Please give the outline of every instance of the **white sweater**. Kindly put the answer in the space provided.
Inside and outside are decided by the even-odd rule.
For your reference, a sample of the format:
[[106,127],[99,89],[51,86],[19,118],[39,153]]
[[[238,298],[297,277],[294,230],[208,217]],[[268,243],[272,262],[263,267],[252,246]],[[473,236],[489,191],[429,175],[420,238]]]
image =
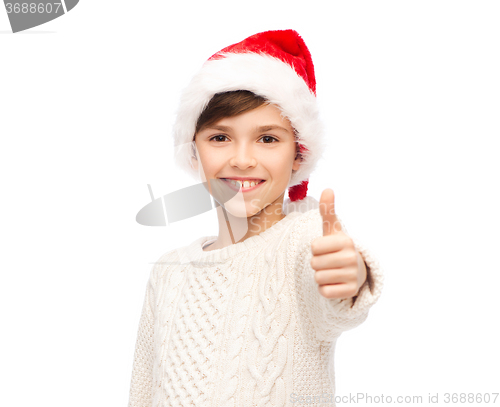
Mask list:
[[[358,296],[350,299],[328,299],[320,295],[310,262],[312,256],[310,244],[317,237],[322,236],[322,218],[317,208],[304,213],[293,212],[261,233],[246,240],[217,250],[203,251],[202,246],[216,240],[216,236],[202,237],[187,246],[165,253],[153,266],[148,283],[136,342],[130,391],[129,407],[192,406],[200,407],[293,406],[324,394],[333,399],[335,387],[333,365],[333,355],[336,341],[341,333],[362,323],[367,317],[369,309],[379,298],[382,287],[383,274],[375,258],[351,236],[369,269],[369,275]],[[336,404],[310,404],[325,407]]]

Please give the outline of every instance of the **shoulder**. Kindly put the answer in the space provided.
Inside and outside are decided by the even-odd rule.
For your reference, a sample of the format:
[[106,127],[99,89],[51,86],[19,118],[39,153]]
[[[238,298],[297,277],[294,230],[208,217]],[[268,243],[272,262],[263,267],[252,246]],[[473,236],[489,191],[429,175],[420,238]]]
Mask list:
[[[293,225],[291,229],[296,233],[304,237],[315,237],[323,235],[323,218],[320,212],[319,208],[315,208],[303,213],[297,215],[292,223]],[[341,217],[337,213],[336,216],[340,227],[344,233],[348,234],[347,229]]]
[[303,212],[294,211],[286,216],[290,218],[285,228],[281,230],[275,240],[277,245],[273,245],[273,250],[281,249],[286,251],[288,256],[291,258],[295,258],[297,254],[307,247],[314,238],[322,235],[322,219],[318,209],[313,209]]
[[155,286],[162,281],[166,281],[165,280],[177,266],[181,264],[182,252],[189,246],[182,246],[182,247],[171,249],[163,253],[153,264],[150,275],[150,279],[153,285]]
[[316,222],[321,221],[322,217],[320,213],[319,208],[315,208],[310,210],[299,215],[297,219],[299,219],[303,222],[308,222],[312,223]]
[[290,234],[297,239],[302,238],[310,237],[322,234],[322,217],[319,211],[319,208],[315,208],[307,211],[307,212],[297,214],[291,223],[290,228]]
[[189,243],[177,248],[171,249],[161,255],[154,263],[151,272],[151,277],[154,282],[166,281],[167,279],[175,270],[189,266],[197,254],[202,253],[202,244],[214,237],[212,236],[204,236],[194,240]]

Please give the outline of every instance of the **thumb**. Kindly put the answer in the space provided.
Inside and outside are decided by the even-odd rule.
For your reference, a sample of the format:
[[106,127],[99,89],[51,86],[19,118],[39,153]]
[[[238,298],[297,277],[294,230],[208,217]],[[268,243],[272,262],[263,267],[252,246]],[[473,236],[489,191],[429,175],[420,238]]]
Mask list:
[[320,199],[319,208],[320,213],[323,219],[323,236],[331,235],[341,230],[340,224],[337,218],[335,211],[335,198],[333,190],[328,188],[323,191]]

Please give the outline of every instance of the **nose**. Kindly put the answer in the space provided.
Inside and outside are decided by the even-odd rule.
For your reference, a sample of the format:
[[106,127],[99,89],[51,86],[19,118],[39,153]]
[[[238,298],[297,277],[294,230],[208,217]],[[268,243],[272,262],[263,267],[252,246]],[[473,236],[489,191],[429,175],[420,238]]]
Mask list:
[[236,167],[244,170],[250,167],[254,167],[257,165],[257,161],[255,157],[255,152],[252,147],[245,143],[241,143],[234,147],[234,151],[229,161],[229,163],[232,167]]

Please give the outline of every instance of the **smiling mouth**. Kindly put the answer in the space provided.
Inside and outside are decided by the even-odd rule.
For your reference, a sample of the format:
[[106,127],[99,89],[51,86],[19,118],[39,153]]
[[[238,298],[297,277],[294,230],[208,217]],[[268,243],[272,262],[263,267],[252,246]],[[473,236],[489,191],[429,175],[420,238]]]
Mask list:
[[226,184],[234,190],[236,191],[240,191],[240,188],[242,192],[249,191],[255,189],[259,186],[265,182],[265,180],[251,181],[244,181],[236,180],[221,178]]

